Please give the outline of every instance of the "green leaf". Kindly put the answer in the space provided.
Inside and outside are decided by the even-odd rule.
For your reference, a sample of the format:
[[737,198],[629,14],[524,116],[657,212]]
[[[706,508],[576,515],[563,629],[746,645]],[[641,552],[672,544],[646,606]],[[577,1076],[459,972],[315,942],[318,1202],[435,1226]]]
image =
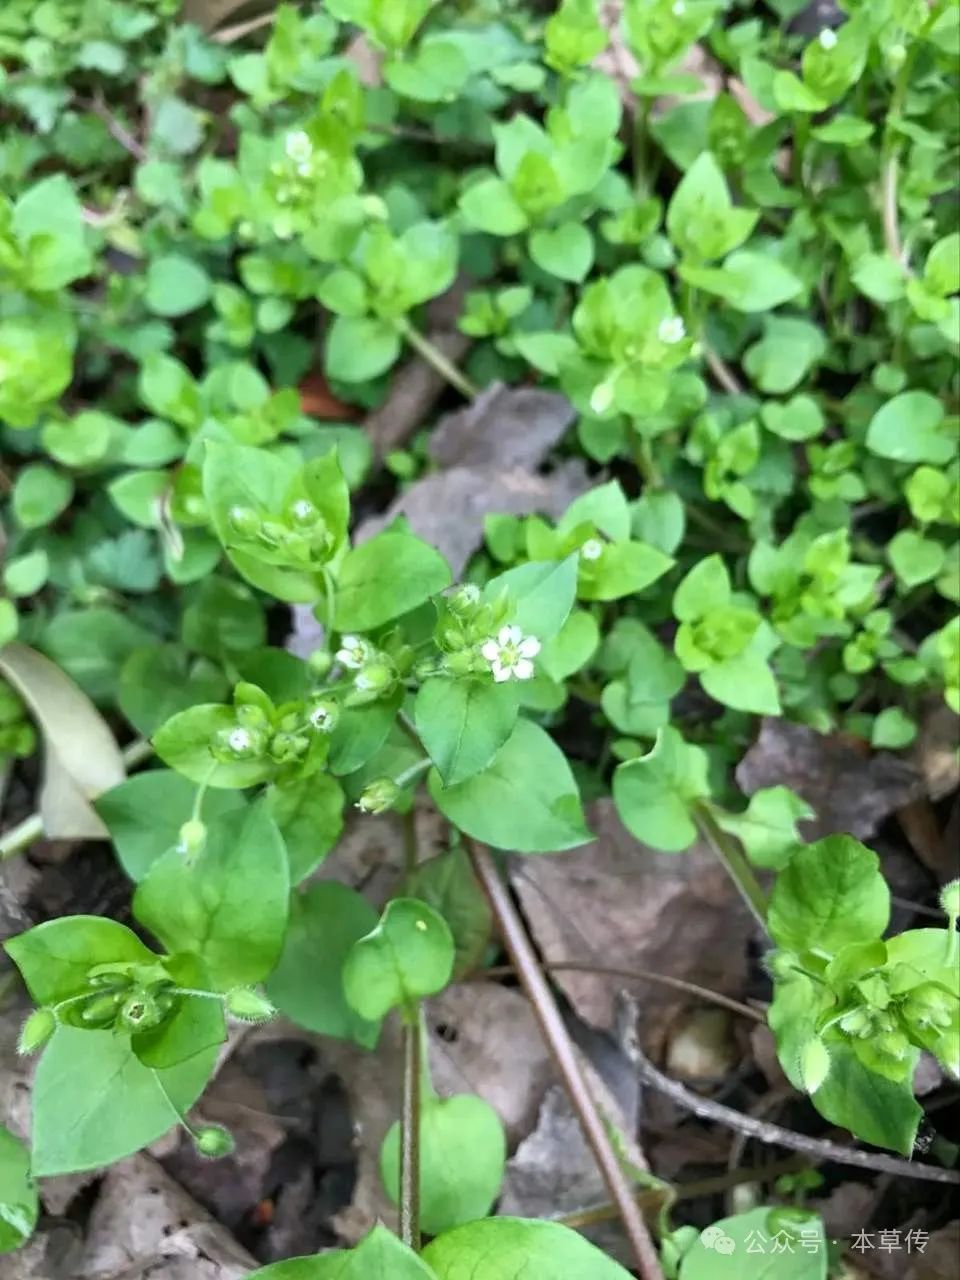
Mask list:
[[735,815],[718,810],[715,815],[718,824],[739,839],[749,859],[756,866],[779,870],[786,866],[801,841],[796,825],[798,821],[813,818],[815,813],[802,798],[785,786],[775,786],[759,790],[752,795],[745,812]]
[[909,589],[936,578],[943,568],[946,552],[944,546],[933,539],[926,538],[912,528],[899,531],[889,544],[887,552],[898,581]]
[[716,269],[680,266],[680,275],[687,283],[723,298],[737,310],[747,313],[756,313],[770,310],[795,297],[803,290],[803,283],[785,266],[774,258],[757,252],[737,251],[726,259],[722,268]]
[[822,1222],[816,1215],[800,1210],[784,1210],[761,1207],[717,1221],[704,1231],[683,1256],[678,1280],[826,1280],[829,1260],[829,1251]]
[[120,709],[137,731],[146,736],[154,733],[169,718],[197,703],[212,703],[227,696],[228,684],[222,670],[206,660],[193,658],[180,645],[149,645],[133,650],[120,669],[117,699]]
[[887,707],[878,714],[873,723],[871,738],[871,744],[879,749],[901,750],[915,740],[918,731],[916,723],[901,707]]
[[709,797],[706,753],[700,748],[687,744],[676,729],[666,726],[658,734],[653,748],[647,754],[625,762],[617,767],[613,780],[613,797],[621,820],[637,839],[655,848],[668,852],[679,852],[689,847],[697,837],[697,828],[691,813],[694,802]]
[[12,1252],[22,1246],[32,1234],[39,1215],[39,1196],[31,1175],[30,1156],[27,1146],[0,1124],[0,1254]]
[[729,573],[721,556],[714,554],[700,561],[687,573],[678,586],[673,597],[673,614],[679,622],[691,622],[702,618],[712,610],[727,605],[731,597],[731,586]]
[[438,1280],[435,1274],[416,1254],[401,1243],[396,1236],[385,1227],[379,1225],[354,1249],[328,1252],[321,1256],[293,1259],[269,1265],[250,1274],[247,1280]]
[[107,1031],[91,1031],[61,1025],[45,1049],[36,1072],[33,1091],[34,1122],[32,1151],[34,1175],[44,1177],[97,1168],[113,1163],[149,1145],[178,1123],[171,1104],[185,1114],[202,1092],[212,1072],[218,1049],[213,1045],[175,1067],[160,1071],[143,1065],[133,1052],[130,1038]]
[[578,594],[581,599],[607,601],[634,594],[645,589],[667,573],[674,565],[673,559],[654,546],[635,541],[625,541],[605,544],[598,559],[590,561],[581,558],[578,567]]
[[8,561],[3,570],[3,586],[12,597],[24,597],[33,595],[42,588],[47,579],[49,571],[49,557],[45,550],[36,550],[13,558]]
[[455,982],[481,964],[492,933],[492,917],[488,901],[478,883],[468,856],[463,849],[455,849],[419,863],[408,880],[409,893],[435,909],[446,920],[454,940],[456,957],[452,977]]
[[870,1070],[859,1060],[850,1044],[843,1040],[830,1040],[830,1070],[823,1084],[812,1096],[813,1105],[826,1120],[850,1131],[859,1140],[895,1150],[908,1157],[912,1153],[923,1111],[913,1095],[912,1071],[908,1072],[906,1079],[898,1083]]
[[170,254],[152,260],[147,270],[145,300],[148,309],[157,315],[165,317],[179,317],[197,309],[206,303],[210,297],[212,286],[210,278],[206,271],[193,260],[178,254]]
[[490,680],[473,680],[436,678],[425,681],[418,692],[414,706],[414,716],[418,734],[446,786],[463,781],[486,767],[511,734],[516,722],[519,702],[515,681],[497,685]]
[[877,303],[886,304],[904,297],[907,277],[903,265],[886,253],[870,253],[865,254],[856,261],[851,272],[852,281],[862,293]]
[[783,403],[768,402],[761,407],[761,419],[765,427],[776,435],[791,442],[799,442],[814,439],[822,433],[825,425],[825,419],[817,402],[811,396],[799,395]]
[[535,1276],[558,1280],[629,1280],[629,1273],[576,1232],[557,1223],[497,1216],[474,1222],[445,1233],[428,1245],[421,1256],[441,1280],[532,1280]]
[[450,585],[451,577],[449,566],[436,549],[412,535],[388,532],[380,534],[350,551],[340,567],[337,582],[336,609],[337,630],[358,631],[370,630],[413,610]]
[[291,897],[289,922],[281,955],[266,984],[267,993],[279,1010],[299,1025],[319,1034],[356,1042],[366,1048],[374,1048],[379,1035],[379,1019],[366,1019],[354,1011],[344,995],[343,976],[344,963],[354,944],[377,927],[377,913],[360,894],[345,885],[331,881],[316,884]]
[[84,223],[82,207],[66,175],[58,174],[42,179],[20,196],[13,208],[10,229],[26,252],[30,287],[40,292],[53,292],[91,273],[94,261],[86,243],[87,231]]
[[207,824],[206,846],[193,863],[175,849],[155,862],[134,896],[134,915],[170,952],[189,951],[201,956],[216,990],[257,983],[268,976],[279,956],[287,923],[289,891],[289,872],[284,844],[264,799],[240,810],[227,812]]
[[460,197],[459,208],[470,224],[478,230],[499,236],[509,236],[524,230],[528,224],[527,216],[515,198],[508,184],[498,177],[492,176],[471,185]]
[[73,493],[73,483],[70,477],[44,464],[37,463],[26,466],[18,474],[13,490],[11,502],[13,514],[20,527],[27,530],[41,528],[50,524],[69,506]]
[[91,968],[100,964],[123,962],[152,965],[157,958],[129,928],[115,921],[95,916],[77,915],[50,920],[8,940],[3,947],[17,966],[32,998],[39,1005],[55,1004],[76,994],[86,986],[86,976]]
[[323,367],[328,376],[349,383],[366,382],[378,377],[395,363],[401,351],[401,338],[395,326],[386,321],[371,317],[350,317],[341,315],[334,318],[328,330]]
[[585,610],[576,610],[569,615],[557,635],[544,644],[537,658],[538,668],[556,682],[563,681],[584,667],[596,651],[600,641],[599,625],[592,615]]
[[319,866],[336,843],[343,830],[344,791],[334,777],[321,773],[280,786],[272,786],[267,793],[270,812],[281,833],[288,855],[291,884],[297,885]]
[[342,776],[353,773],[364,765],[380,750],[387,738],[403,699],[403,689],[398,687],[390,697],[369,705],[344,709],[337,727],[331,736],[328,766],[333,775]]
[[687,170],[672,196],[667,212],[667,230],[671,240],[684,258],[696,262],[707,261],[724,256],[743,242],[751,233],[759,215],[757,211],[733,208],[726,181],[716,160],[710,152],[704,151]]
[[237,727],[234,708],[219,704],[199,704],[175,715],[156,732],[153,741],[154,749],[162,761],[193,782],[217,788],[242,789],[266,781],[272,777],[277,767],[269,757],[222,762],[215,759],[210,748],[219,733]]
[[529,853],[548,852],[575,847],[589,840],[576,784],[564,754],[543,729],[521,717],[511,735],[487,768],[463,782],[445,788],[437,771],[431,771],[428,780],[431,797],[445,817],[470,836],[501,849]]
[[534,561],[509,570],[491,579],[484,588],[483,597],[485,601],[494,602],[505,592],[515,605],[510,619],[527,636],[534,636],[542,642],[557,635],[567,618],[574,603],[577,587],[578,555],[574,553],[562,561]]
[[956,444],[941,428],[944,418],[944,409],[940,400],[929,392],[912,389],[895,396],[873,415],[867,430],[866,443],[868,449],[879,456],[901,462],[926,463],[940,465],[948,462],[955,456]]
[[118,477],[107,486],[107,491],[116,508],[131,522],[145,528],[158,528],[161,523],[161,502],[170,489],[172,477],[164,470],[137,470]]
[[132,653],[150,642],[150,633],[122,613],[108,607],[94,607],[81,611],[60,613],[41,632],[40,646],[81,688],[96,703],[111,703],[116,699],[121,669]]
[[[420,1121],[420,1209],[422,1230],[433,1236],[487,1215],[500,1192],[506,1161],[506,1140],[503,1126],[495,1110],[479,1096],[466,1094],[443,1099],[431,1098],[423,1100]],[[400,1202],[400,1122],[394,1122],[385,1138],[380,1153],[380,1169],[385,1189],[395,1204]]]
[[594,243],[588,228],[580,223],[570,222],[555,228],[535,230],[530,236],[529,247],[532,260],[544,271],[563,280],[578,283],[583,281],[589,273],[594,260]]
[[700,672],[700,681],[705,691],[717,701],[736,710],[761,715],[780,715],[782,711],[777,681],[767,661],[760,654],[748,651],[717,663]]
[[352,945],[343,966],[343,989],[348,1003],[364,1020],[377,1021],[394,1007],[408,1007],[413,1002],[442,990],[450,980],[455,956],[454,943],[448,925],[438,913],[424,903],[412,898],[395,898],[388,903],[379,922],[373,930]]
[[960,232],[952,232],[939,240],[931,248],[924,267],[924,279],[933,292],[943,297],[960,292]]
[[[95,801],[95,808],[107,827],[121,865],[132,881],[141,882],[158,858],[177,847],[180,839],[180,828],[192,815],[198,786],[171,770],[153,769],[134,776],[103,794]],[[203,817],[208,822],[229,811],[244,807],[244,797],[235,791],[211,790],[203,798]]]
[[878,856],[851,836],[833,835],[799,849],[777,880],[771,898],[768,920],[771,935],[780,947],[799,952],[811,950],[830,955],[851,942],[869,941],[880,936],[888,924],[891,895],[880,871]]

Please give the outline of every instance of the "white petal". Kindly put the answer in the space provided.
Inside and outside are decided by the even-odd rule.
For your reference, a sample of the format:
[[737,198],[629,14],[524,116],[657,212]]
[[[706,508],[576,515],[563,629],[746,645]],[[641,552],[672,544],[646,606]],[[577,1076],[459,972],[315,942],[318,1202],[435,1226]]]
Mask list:
[[534,658],[540,651],[541,645],[538,639],[532,636],[528,636],[521,641],[518,647],[518,653],[524,658]]
[[513,639],[513,633],[516,628],[509,626],[505,626],[500,629],[497,637],[498,643],[502,646],[506,646],[516,642]]
[[526,658],[519,658],[513,668],[513,673],[517,679],[524,680],[530,679],[534,673],[534,668],[533,663]]
[[495,682],[503,682],[510,679],[511,669],[502,665],[500,662],[495,662],[492,667],[492,671]]
[[496,640],[490,638],[481,646],[480,653],[487,661],[494,662],[499,661],[500,651],[500,647]]

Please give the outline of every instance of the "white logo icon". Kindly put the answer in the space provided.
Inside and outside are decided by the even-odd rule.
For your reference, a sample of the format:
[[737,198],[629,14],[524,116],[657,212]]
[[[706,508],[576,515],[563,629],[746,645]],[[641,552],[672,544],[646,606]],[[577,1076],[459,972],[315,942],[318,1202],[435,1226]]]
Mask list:
[[704,1230],[699,1237],[705,1247],[721,1254],[728,1255],[733,1253],[735,1249],[735,1242],[730,1236],[726,1235],[719,1226],[713,1225]]

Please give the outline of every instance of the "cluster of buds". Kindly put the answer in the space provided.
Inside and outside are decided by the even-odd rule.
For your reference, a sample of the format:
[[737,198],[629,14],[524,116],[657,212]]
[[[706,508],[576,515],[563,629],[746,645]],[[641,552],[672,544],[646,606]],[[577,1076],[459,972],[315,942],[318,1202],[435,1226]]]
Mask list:
[[115,1030],[131,1034],[155,1029],[164,1023],[173,1012],[178,996],[173,980],[161,964],[141,965],[125,963],[110,963],[95,966],[87,973],[84,988],[54,1006],[37,1009],[24,1022],[17,1047],[22,1054],[37,1052],[48,1041],[61,1022],[86,1030]]
[[[223,764],[268,759],[279,766],[302,763],[313,753],[320,759],[326,756],[328,738],[339,722],[340,704],[332,697],[323,695],[276,706],[264,691],[247,682],[241,682],[234,690],[234,724],[217,731],[210,743],[211,755]],[[181,830],[181,842],[191,839],[191,833]]]
[[366,638],[351,634],[344,634],[334,659],[347,671],[352,673],[352,689],[344,698],[345,706],[355,707],[369,704],[392,692],[398,682],[399,674],[394,657],[371,643]]
[[227,519],[237,547],[254,546],[259,557],[280,564],[302,567],[326,562],[335,551],[335,539],[323,517],[314,504],[307,497],[299,497],[290,502],[286,509],[280,514],[261,515],[251,506],[236,504],[229,508]]
[[510,605],[506,595],[495,601],[484,601],[479,588],[473,584],[463,584],[447,597],[436,629],[435,638],[442,655],[441,664],[423,663],[416,673],[422,678],[441,673],[456,676],[491,675],[497,684],[512,679],[530,679],[534,673],[533,661],[541,647],[538,638],[523,633],[521,628],[508,622]]

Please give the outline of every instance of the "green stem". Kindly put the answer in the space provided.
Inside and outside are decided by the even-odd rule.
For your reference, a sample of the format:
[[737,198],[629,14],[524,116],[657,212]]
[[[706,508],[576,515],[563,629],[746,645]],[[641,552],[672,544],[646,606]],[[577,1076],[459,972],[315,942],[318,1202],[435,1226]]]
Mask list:
[[[0,837],[0,860],[15,856],[44,836],[41,812],[35,812]],[[130,769],[148,759],[153,752],[153,745],[147,739],[136,739],[121,751],[121,755],[125,768]]]
[[427,772],[432,766],[432,761],[428,756],[411,765],[393,779],[395,785],[401,789]]
[[718,825],[712,807],[699,801],[694,808],[693,817],[700,832],[730,876],[744,901],[764,931],[768,934],[767,917],[767,897],[738,843]]
[[449,383],[467,399],[474,400],[480,393],[480,389],[463,374],[434,343],[413,326],[407,318],[403,317],[396,321],[399,333],[416,352],[424,359]]

